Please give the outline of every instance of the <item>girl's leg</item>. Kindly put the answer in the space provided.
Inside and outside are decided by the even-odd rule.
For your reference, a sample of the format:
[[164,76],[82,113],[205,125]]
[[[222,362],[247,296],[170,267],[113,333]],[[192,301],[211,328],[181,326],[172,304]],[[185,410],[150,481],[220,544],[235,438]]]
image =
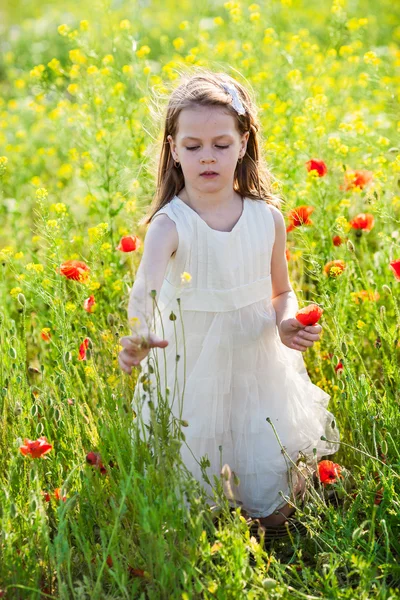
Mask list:
[[[260,522],[261,525],[268,526],[275,526],[282,525],[286,521],[289,516],[293,515],[296,509],[286,502],[284,505],[276,510],[279,510],[279,514],[273,514],[266,516],[268,517],[257,518]],[[298,474],[298,480],[297,484],[294,488],[294,496],[302,495],[305,489],[306,479],[302,475]]]

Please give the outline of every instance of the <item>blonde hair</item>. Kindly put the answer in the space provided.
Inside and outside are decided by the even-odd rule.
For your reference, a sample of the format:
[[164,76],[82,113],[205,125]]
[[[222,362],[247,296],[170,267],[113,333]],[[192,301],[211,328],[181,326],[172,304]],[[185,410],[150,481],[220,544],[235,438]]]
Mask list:
[[[202,68],[197,68],[197,72],[193,74],[185,74],[181,76],[179,85],[172,92],[169,99],[165,117],[164,132],[158,165],[157,188],[151,204],[146,214],[140,221],[140,225],[148,225],[155,213],[177,195],[184,186],[184,176],[181,167],[175,168],[168,138],[169,134],[173,138],[177,135],[179,113],[184,109],[199,106],[212,106],[223,107],[236,119],[237,129],[242,136],[248,130],[249,134],[246,153],[241,162],[237,164],[234,180],[234,188],[241,196],[256,200],[261,198],[279,208],[282,200],[272,192],[271,182],[273,177],[263,162],[259,147],[259,125],[256,106],[245,87],[226,73],[215,73]],[[231,104],[231,96],[222,88],[223,83],[235,86],[246,113],[240,116]]]

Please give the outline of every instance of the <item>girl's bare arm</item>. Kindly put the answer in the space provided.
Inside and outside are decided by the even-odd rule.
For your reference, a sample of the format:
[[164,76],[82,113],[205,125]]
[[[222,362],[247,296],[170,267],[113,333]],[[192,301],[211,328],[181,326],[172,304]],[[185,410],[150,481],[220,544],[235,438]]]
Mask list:
[[[164,214],[160,214],[149,225],[145,239],[143,254],[137,273],[136,278],[131,290],[128,305],[128,316],[129,324],[133,335],[121,337],[120,343],[123,347],[118,358],[121,368],[130,375],[132,366],[137,365],[148,353],[152,347],[164,347],[169,344],[167,340],[163,340],[149,331],[153,317],[153,301],[150,291],[155,290],[157,300],[159,294],[169,259],[178,247],[178,236],[175,223]],[[139,321],[131,321],[136,317]]]

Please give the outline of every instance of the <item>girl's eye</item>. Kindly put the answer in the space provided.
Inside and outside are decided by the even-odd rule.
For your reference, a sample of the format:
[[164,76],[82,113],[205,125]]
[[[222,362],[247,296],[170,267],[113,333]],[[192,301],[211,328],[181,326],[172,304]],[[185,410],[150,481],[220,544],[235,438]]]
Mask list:
[[[229,145],[221,146],[223,145],[216,145],[216,147],[221,149],[225,149],[229,147]],[[188,147],[185,149],[190,150],[194,150],[198,148],[200,146],[196,146],[194,147]]]

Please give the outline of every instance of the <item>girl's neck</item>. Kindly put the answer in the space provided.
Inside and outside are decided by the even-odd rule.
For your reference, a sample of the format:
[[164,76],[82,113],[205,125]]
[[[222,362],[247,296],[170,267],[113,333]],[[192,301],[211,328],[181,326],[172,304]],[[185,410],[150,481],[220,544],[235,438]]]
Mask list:
[[242,199],[240,195],[233,190],[205,194],[194,190],[188,190],[186,186],[177,194],[179,198],[200,215],[209,213],[229,211],[237,206],[242,204]]

